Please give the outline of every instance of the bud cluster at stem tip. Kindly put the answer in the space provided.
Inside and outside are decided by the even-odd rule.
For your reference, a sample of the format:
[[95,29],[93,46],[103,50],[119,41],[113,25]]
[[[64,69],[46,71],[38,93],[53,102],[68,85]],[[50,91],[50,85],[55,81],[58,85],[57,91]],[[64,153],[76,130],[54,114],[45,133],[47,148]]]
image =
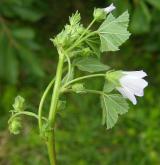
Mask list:
[[11,110],[12,114],[12,115],[9,121],[9,129],[10,133],[15,134],[15,135],[19,134],[22,127],[21,120],[21,118],[16,116],[17,117],[13,117],[13,115],[14,115],[21,112],[25,110],[25,99],[23,97],[19,96],[18,95],[15,99],[14,104],[12,105],[14,109],[15,110]]
[[14,118],[9,124],[9,129],[10,133],[15,134],[15,135],[19,134],[22,127],[21,123],[19,118]]
[[15,101],[13,105],[14,110],[18,112],[23,111],[24,111],[25,107],[25,99],[23,97],[19,96],[18,95],[15,99]]

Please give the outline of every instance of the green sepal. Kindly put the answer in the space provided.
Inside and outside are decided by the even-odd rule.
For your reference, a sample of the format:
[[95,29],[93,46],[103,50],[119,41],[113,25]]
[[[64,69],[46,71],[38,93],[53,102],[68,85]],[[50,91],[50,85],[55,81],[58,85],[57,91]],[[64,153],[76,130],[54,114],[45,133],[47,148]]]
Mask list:
[[119,79],[124,75],[122,71],[118,70],[120,71],[110,71],[106,73],[106,77],[105,77],[108,82],[111,83],[116,87],[120,86],[120,84]]

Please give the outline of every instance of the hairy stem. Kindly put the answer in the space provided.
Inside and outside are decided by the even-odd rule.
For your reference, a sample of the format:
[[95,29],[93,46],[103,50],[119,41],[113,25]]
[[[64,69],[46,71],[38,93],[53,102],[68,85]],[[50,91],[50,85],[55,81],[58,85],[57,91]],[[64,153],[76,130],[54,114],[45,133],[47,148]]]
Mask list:
[[52,96],[50,108],[48,119],[49,121],[49,125],[52,129],[53,127],[53,131],[50,131],[48,134],[48,139],[47,143],[48,151],[50,162],[51,165],[56,165],[56,158],[55,145],[54,128],[55,119],[56,113],[57,104],[59,99],[60,89],[61,81],[62,77],[62,73],[64,61],[64,52],[63,54],[62,50],[58,50],[59,56],[59,60],[57,68],[55,83]]

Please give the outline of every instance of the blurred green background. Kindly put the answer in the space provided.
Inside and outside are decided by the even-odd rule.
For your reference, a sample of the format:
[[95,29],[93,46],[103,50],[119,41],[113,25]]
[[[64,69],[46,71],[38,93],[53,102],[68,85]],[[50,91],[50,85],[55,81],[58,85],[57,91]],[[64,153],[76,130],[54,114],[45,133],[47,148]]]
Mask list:
[[[132,35],[129,41],[122,46],[120,52],[108,53],[102,57],[104,62],[116,69],[131,70],[145,70],[148,74],[149,85],[145,91],[145,96],[138,100],[138,105],[132,106],[127,114],[120,117],[116,126],[111,130],[107,131],[106,128],[101,126],[101,109],[98,103],[98,97],[89,95],[87,96],[67,95],[67,107],[58,114],[56,130],[56,138],[57,158],[60,165],[138,165],[160,165],[160,65],[160,0],[97,0],[34,0],[0,0],[0,165],[49,165],[46,148],[42,140],[38,137],[37,120],[25,118],[23,121],[23,130],[21,134],[17,136],[9,135],[7,121],[9,117],[9,111],[16,95],[20,94],[26,98],[29,111],[37,112],[37,108],[41,95],[47,84],[55,74],[57,59],[56,51],[49,39],[58,33],[67,22],[70,14],[78,9],[82,15],[83,21],[85,25],[90,21],[94,7],[104,7],[114,2],[117,7],[113,14],[117,15],[128,9],[131,16],[130,29]],[[98,87],[100,82],[92,81],[91,85]]]

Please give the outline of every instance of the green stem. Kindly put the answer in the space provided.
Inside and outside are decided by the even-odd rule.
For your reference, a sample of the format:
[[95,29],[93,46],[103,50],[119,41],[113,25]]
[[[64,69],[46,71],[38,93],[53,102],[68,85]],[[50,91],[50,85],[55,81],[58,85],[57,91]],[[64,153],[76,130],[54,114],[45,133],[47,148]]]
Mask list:
[[[105,96],[104,92],[96,90],[84,89],[84,93],[82,94],[91,93],[89,94],[94,94],[103,95],[104,94]],[[75,92],[75,90],[71,89],[66,89],[65,88],[64,93],[72,92]]]
[[63,86],[62,88],[64,88],[71,84],[76,82],[82,80],[89,78],[98,77],[103,77],[106,75],[104,74],[90,74],[92,75],[82,76],[84,77],[79,77],[70,81]]
[[98,33],[96,32],[98,31],[93,31],[95,32],[91,32],[87,35],[76,42],[74,43],[76,44],[74,44],[69,48],[66,50],[68,52],[75,48],[77,46],[82,42],[88,38]]
[[50,132],[48,135],[48,139],[47,146],[48,152],[50,163],[52,165],[56,165],[56,155],[55,146],[55,142],[54,131]]
[[[81,42],[83,41],[83,37],[91,27],[94,23],[96,20],[97,19],[93,19],[93,20],[88,26],[85,30],[80,36],[78,40],[73,44],[74,45],[70,47],[67,51],[69,51],[73,49],[75,47]],[[90,33],[88,34],[90,34],[94,33],[92,32]]]
[[[38,117],[39,117],[38,121],[39,127],[39,131],[41,131],[42,125],[43,124],[42,121],[42,114],[44,102],[48,94],[51,89],[51,88],[53,85],[55,81],[55,76],[48,85],[45,90],[42,96],[39,104],[38,113]],[[63,70],[64,73],[67,69],[67,68],[66,66]]]
[[[56,114],[56,110],[59,97],[60,91],[61,80],[62,78],[62,73],[64,61],[64,52],[63,54],[62,50],[58,50],[59,56],[59,60],[57,68],[55,83],[52,96],[50,108],[48,119],[50,127],[53,128],[54,128],[55,118]],[[48,139],[47,143],[48,151],[50,162],[51,165],[56,165],[56,158],[55,145],[54,130],[48,133]]]
[[39,131],[41,131],[42,127],[42,112],[45,99],[47,95],[54,83],[55,79],[54,77],[52,80],[48,85],[41,98],[38,110],[38,114],[39,120],[38,118],[39,127]]
[[84,36],[94,23],[95,23],[96,19],[93,19],[92,21],[81,35],[79,38],[79,40]]
[[96,94],[101,95],[104,93],[102,91],[94,90],[86,89],[85,91],[88,93]]
[[70,59],[66,53],[65,56],[67,58],[68,66],[68,70],[66,83],[68,81],[71,73],[71,63]]
[[[23,112],[14,113],[16,114],[12,115],[8,122],[9,123],[16,117],[20,115],[25,115],[33,117],[37,119],[39,119],[38,115],[34,114],[36,113],[25,111],[21,111]],[[44,117],[41,118],[44,119],[46,121],[48,120]]]

